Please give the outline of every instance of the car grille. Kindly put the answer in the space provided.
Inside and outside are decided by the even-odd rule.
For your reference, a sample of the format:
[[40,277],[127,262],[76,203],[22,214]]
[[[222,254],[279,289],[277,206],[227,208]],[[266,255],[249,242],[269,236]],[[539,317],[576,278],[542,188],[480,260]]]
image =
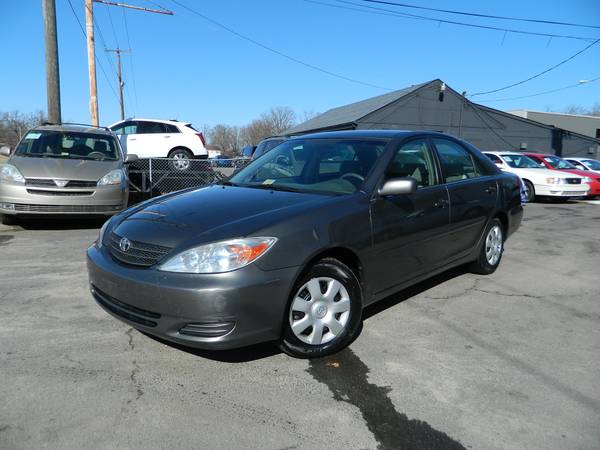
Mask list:
[[27,193],[35,195],[56,196],[88,196],[92,195],[95,191],[77,191],[73,190],[73,191],[50,190],[36,189],[27,189]]
[[36,213],[99,213],[97,214],[106,213],[112,213],[120,211],[122,209],[122,205],[51,205],[29,204],[15,204],[15,211],[25,213],[29,212]]
[[103,307],[116,315],[133,322],[150,327],[156,327],[157,325],[156,319],[160,319],[161,314],[149,311],[126,304],[110,296],[96,287],[95,285],[91,285],[91,290],[92,294],[97,302]]
[[566,178],[566,183],[569,184],[581,184],[581,178]]
[[[26,186],[36,187],[58,187],[53,179],[26,178],[25,183]],[[96,181],[71,180],[70,179],[64,187],[69,188],[94,188],[98,185]]]
[[171,251],[170,247],[162,246],[135,241],[130,241],[130,248],[126,251],[121,250],[119,244],[122,238],[115,233],[111,233],[108,240],[108,245],[110,253],[116,260],[129,265],[142,266],[148,267],[157,263],[161,260]]

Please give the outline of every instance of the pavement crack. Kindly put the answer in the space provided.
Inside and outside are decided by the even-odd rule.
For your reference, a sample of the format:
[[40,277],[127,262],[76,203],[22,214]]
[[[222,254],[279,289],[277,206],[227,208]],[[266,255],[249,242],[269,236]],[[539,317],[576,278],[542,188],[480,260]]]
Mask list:
[[378,448],[384,450],[390,449],[399,450],[452,449],[466,449],[463,445],[446,434],[433,428],[425,422],[417,419],[409,419],[405,414],[398,412],[389,397],[390,387],[384,386],[378,386],[368,381],[369,369],[349,347],[341,352],[330,357],[310,360],[308,371],[316,380],[328,386],[333,395],[335,400],[345,402],[358,407],[369,429],[378,443]]
[[[136,401],[144,395],[144,391],[140,382],[138,378],[138,375],[141,369],[136,359],[132,359],[132,369],[129,378],[136,391],[136,395],[135,399],[126,401],[129,405],[132,401]],[[133,341],[133,328],[129,328],[125,333],[128,337],[128,346],[130,351],[133,351],[135,349],[135,345]]]

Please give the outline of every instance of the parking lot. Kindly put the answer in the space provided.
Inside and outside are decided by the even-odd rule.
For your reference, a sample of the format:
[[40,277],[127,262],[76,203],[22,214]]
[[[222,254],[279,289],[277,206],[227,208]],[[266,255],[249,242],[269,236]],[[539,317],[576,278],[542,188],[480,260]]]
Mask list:
[[280,353],[270,344],[229,352],[202,352],[173,347],[148,337],[107,315],[93,301],[87,286],[85,250],[98,234],[99,222],[30,222],[14,227],[0,226],[0,376],[0,448],[230,448],[245,442],[247,448],[284,449],[306,448],[491,449],[591,449],[600,446],[600,284],[597,272],[600,265],[600,204],[568,202],[528,204],[521,229],[508,242],[501,267],[488,278],[456,269],[394,296],[368,310],[362,333],[349,350],[322,360],[297,360]]

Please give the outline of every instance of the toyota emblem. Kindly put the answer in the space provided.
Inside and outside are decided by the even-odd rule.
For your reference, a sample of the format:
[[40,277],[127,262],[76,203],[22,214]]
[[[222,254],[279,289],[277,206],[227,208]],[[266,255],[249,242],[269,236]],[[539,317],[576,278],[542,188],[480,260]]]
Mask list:
[[121,251],[126,252],[130,249],[131,245],[131,243],[127,238],[123,237],[119,242],[119,247]]

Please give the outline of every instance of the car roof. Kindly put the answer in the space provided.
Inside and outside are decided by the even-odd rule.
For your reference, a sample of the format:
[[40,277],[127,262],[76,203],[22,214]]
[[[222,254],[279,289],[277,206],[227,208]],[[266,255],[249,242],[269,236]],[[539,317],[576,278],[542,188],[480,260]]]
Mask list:
[[519,155],[523,156],[523,155],[527,156],[526,153],[511,151],[481,151],[485,154],[504,155]]
[[379,129],[368,129],[363,130],[345,130],[339,131],[319,132],[295,136],[291,139],[299,139],[338,138],[342,139],[355,138],[389,138],[407,137],[413,135],[427,135],[445,137],[452,137],[444,133],[432,131],[419,131],[401,130]]
[[143,121],[163,123],[175,125],[182,125],[184,126],[191,125],[191,122],[185,122],[173,119],[168,120],[162,119],[143,118],[139,117],[131,117],[114,123],[109,126],[112,127],[116,125],[124,122],[135,121]]
[[528,152],[525,152],[526,155],[530,155],[540,157],[553,156],[557,156],[555,155],[554,155],[546,153]]
[[77,124],[44,124],[32,128],[35,130],[62,131],[85,133],[96,134],[100,134],[114,136],[111,130],[104,127],[96,127],[91,125]]

